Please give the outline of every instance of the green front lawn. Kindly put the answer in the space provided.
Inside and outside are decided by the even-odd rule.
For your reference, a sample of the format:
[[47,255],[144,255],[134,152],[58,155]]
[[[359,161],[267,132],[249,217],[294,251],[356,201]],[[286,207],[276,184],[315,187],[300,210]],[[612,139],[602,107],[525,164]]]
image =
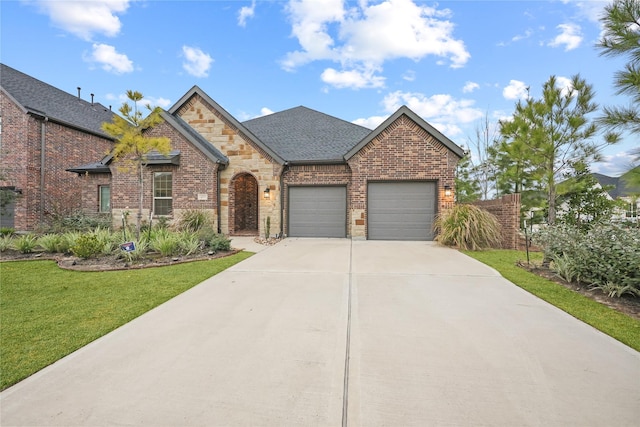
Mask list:
[[[504,277],[518,286],[561,309],[569,314],[633,348],[640,351],[640,321],[617,311],[562,286],[523,269],[516,265],[517,260],[526,260],[526,255],[523,251],[503,250],[493,250],[481,252],[462,251],[466,254],[496,269]],[[542,255],[534,252],[531,259],[538,262],[542,260]]]
[[164,267],[137,270],[102,272],[82,272],[62,270],[52,261],[21,261],[0,263],[0,389],[4,389],[113,330],[212,276],[251,256],[250,252],[242,252],[228,257]]

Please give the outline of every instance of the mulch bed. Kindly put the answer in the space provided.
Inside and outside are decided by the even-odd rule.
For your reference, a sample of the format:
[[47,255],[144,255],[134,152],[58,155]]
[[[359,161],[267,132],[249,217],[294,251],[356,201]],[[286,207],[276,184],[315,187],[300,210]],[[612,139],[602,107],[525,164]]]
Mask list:
[[556,283],[602,304],[640,320],[640,298],[625,294],[618,298],[609,296],[598,289],[589,289],[588,284],[580,283],[568,282],[559,277],[558,275],[549,269],[533,263],[527,265],[527,262],[520,262],[518,265],[522,268]]
[[220,251],[213,253],[203,251],[186,256],[165,257],[158,254],[151,253],[141,259],[130,263],[118,255],[103,256],[89,259],[82,259],[77,257],[58,254],[49,254],[41,252],[27,254],[23,254],[17,251],[10,250],[0,253],[0,261],[41,260],[51,260],[56,261],[59,267],[67,270],[84,271],[113,271],[159,267],[179,264],[189,262],[210,260],[228,256],[238,253],[242,249],[233,249],[229,251]]

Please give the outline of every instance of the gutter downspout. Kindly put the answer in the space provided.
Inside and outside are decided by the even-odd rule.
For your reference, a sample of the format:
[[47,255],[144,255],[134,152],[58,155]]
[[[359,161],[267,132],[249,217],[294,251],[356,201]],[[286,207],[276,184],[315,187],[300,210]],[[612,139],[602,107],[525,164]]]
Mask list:
[[44,214],[45,202],[44,198],[45,194],[45,170],[46,162],[45,164],[46,156],[46,137],[45,139],[46,131],[46,122],[48,122],[48,118],[44,117],[41,123],[41,138],[40,145],[41,153],[40,184],[40,193],[39,222],[42,223],[44,222]]
[[216,178],[216,199],[217,221],[217,233],[221,235],[221,199],[220,201],[221,194],[220,173],[224,168],[221,162],[217,161],[218,166],[216,172],[217,177]]

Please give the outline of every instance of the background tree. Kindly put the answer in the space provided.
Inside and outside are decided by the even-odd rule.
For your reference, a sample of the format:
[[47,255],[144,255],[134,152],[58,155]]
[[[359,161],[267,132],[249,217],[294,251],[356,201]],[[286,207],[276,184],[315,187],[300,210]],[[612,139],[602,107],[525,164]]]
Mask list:
[[491,122],[487,113],[477,125],[475,129],[475,139],[469,139],[472,154],[469,159],[471,164],[470,175],[474,178],[478,185],[481,199],[486,200],[493,196],[497,196],[496,179],[496,166],[493,161],[492,152],[495,152],[495,147],[498,135],[497,128],[497,124]]
[[138,177],[139,201],[136,226],[136,237],[140,239],[140,232],[144,194],[144,170],[148,154],[155,151],[167,156],[171,150],[169,138],[163,137],[149,137],[144,134],[145,131],[163,122],[159,107],[152,108],[149,104],[145,104],[150,113],[145,118],[138,108],[138,103],[142,101],[144,97],[141,92],[127,90],[127,98],[134,103],[132,107],[127,101],[118,109],[122,116],[115,115],[111,123],[105,122],[102,126],[103,130],[116,139],[116,143],[111,153],[115,160],[119,160],[125,169],[134,168]]
[[605,7],[605,13],[601,19],[604,28],[603,35],[597,46],[601,51],[601,55],[612,57],[626,57],[629,61],[624,68],[614,74],[614,86],[618,89],[616,93],[630,96],[632,101],[631,105],[624,107],[605,107],[603,116],[598,120],[611,130],[626,130],[636,134],[640,132],[640,33],[640,0],[617,0]]
[[579,76],[572,76],[569,86],[560,88],[556,77],[552,76],[543,85],[543,91],[540,99],[529,98],[525,101],[518,101],[512,120],[500,122],[500,134],[503,139],[496,155],[508,164],[502,174],[507,176],[506,181],[515,183],[515,192],[519,191],[518,186],[527,180],[537,189],[543,190],[545,194],[548,224],[554,224],[556,215],[557,180],[571,163],[581,161],[587,163],[598,160],[601,149],[608,145],[617,141],[617,135],[607,134],[601,144],[592,141],[597,132],[596,124],[587,117],[599,107],[593,100],[595,94],[591,85]]
[[611,218],[618,203],[605,195],[608,188],[599,187],[597,180],[591,173],[587,164],[579,161],[571,164],[571,170],[564,175],[569,179],[559,184],[559,203],[562,207],[562,214],[558,217],[558,222],[575,226],[583,230],[587,230],[594,224],[602,222],[608,222]]
[[469,203],[478,200],[480,197],[480,186],[472,174],[471,153],[467,153],[458,163],[456,167],[455,184],[455,200],[459,203]]

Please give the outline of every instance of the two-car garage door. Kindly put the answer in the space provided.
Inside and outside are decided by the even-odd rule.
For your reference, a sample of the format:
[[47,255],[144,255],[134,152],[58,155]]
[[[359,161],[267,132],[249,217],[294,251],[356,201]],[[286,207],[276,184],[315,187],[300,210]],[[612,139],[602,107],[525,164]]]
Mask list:
[[[433,223],[436,212],[436,182],[421,182],[404,181],[400,182],[379,182],[367,183],[367,238],[373,240],[433,240]],[[347,192],[345,186],[290,186],[288,190],[289,199],[288,206],[288,235],[292,237],[346,237],[347,221]]]
[[433,240],[433,233],[432,229],[436,211],[436,182],[380,182],[368,184],[367,207],[367,218],[368,238],[372,240]]

